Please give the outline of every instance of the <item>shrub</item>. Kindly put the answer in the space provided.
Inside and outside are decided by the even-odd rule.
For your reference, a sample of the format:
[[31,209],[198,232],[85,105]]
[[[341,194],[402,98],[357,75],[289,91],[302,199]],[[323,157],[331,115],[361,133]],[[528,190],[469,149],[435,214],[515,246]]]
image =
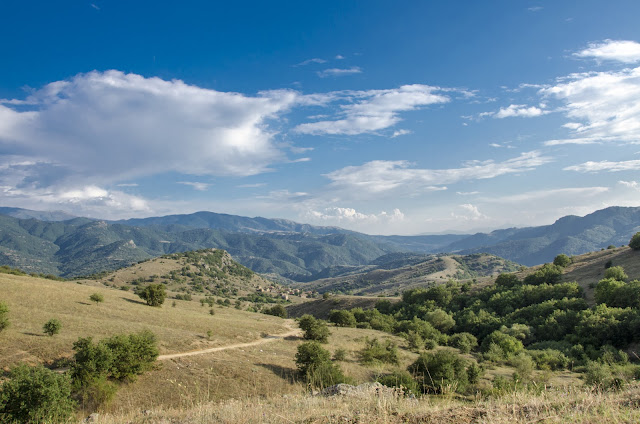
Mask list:
[[409,366],[409,372],[416,376],[418,383],[424,392],[444,393],[450,391],[462,392],[466,389],[469,383],[467,369],[468,365],[466,360],[460,355],[450,350],[440,350],[434,353],[423,353],[414,363]]
[[359,353],[361,362],[368,364],[377,362],[388,363],[396,365],[399,363],[399,356],[396,344],[389,340],[386,340],[383,344],[379,342],[377,338],[369,339],[368,336],[365,340],[365,347]]
[[624,380],[615,377],[611,367],[609,365],[599,362],[591,361],[587,363],[585,374],[585,384],[586,384],[600,390],[617,389],[621,388],[624,384]]
[[559,266],[564,268],[570,264],[571,264],[571,258],[565,254],[559,254],[554,258],[553,263],[554,265]]
[[434,310],[429,312],[425,316],[425,321],[429,322],[433,327],[442,332],[446,332],[455,326],[455,321],[452,316],[445,311],[438,308]]
[[339,348],[334,351],[332,359],[334,361],[345,361],[347,356],[347,352],[345,349]]
[[407,392],[417,394],[420,392],[420,388],[418,384],[408,372],[404,371],[398,371],[391,374],[386,375],[378,377],[376,381],[387,387],[396,387],[404,389],[406,393]]
[[44,333],[50,336],[52,336],[59,333],[62,326],[61,322],[54,318],[48,321],[44,324],[43,329]]
[[566,369],[569,364],[569,358],[560,351],[553,349],[545,349],[543,350],[529,350],[528,354],[532,357],[536,364],[537,368],[545,370],[557,370]]
[[634,250],[640,250],[640,232],[637,232],[636,234],[632,236],[629,243],[629,247],[633,249]]
[[146,301],[147,305],[157,307],[161,306],[164,302],[166,297],[166,293],[164,285],[160,284],[150,284],[142,290],[137,293],[139,297]]
[[619,266],[612,266],[605,270],[604,277],[606,279],[614,279],[618,281],[625,281],[629,278],[628,277],[624,271],[623,267]]
[[277,304],[269,308],[268,308],[263,311],[264,313],[282,318],[287,318],[288,314],[286,309],[283,305],[279,304]]
[[514,376],[514,380],[529,380],[536,365],[533,359],[527,353],[521,352],[510,359],[509,364],[515,368]]
[[319,320],[308,314],[304,314],[299,320],[299,324],[300,328],[304,331],[303,338],[307,340],[312,340],[324,343],[328,343],[328,337],[330,333],[326,322]]
[[329,321],[337,326],[342,327],[356,327],[356,319],[353,313],[347,310],[331,310],[329,316]]
[[344,382],[345,378],[339,367],[331,362],[330,356],[330,352],[326,350],[316,341],[302,343],[298,348],[295,356],[295,360],[299,374],[311,387],[325,387]]
[[103,302],[104,302],[104,297],[102,294],[98,293],[93,293],[95,294],[90,295],[89,300],[94,302],[97,304]]
[[37,423],[41,422],[56,423],[68,421],[73,413],[75,404],[71,398],[71,384],[68,376],[47,369],[42,366],[31,367],[26,365],[21,365],[11,370],[9,377],[3,384],[0,393],[0,421],[10,423],[14,422],[23,423]]
[[1,302],[0,303],[0,333],[4,330],[9,327],[10,323],[8,316],[9,311],[8,307],[5,303]]
[[425,342],[421,335],[417,332],[412,330],[407,333],[405,337],[406,337],[408,343],[408,347],[412,350],[417,351],[425,347]]
[[463,353],[468,353],[478,345],[477,338],[472,334],[465,332],[461,333],[457,333],[453,335],[449,339],[449,345],[458,349]]
[[503,358],[507,358],[523,350],[524,348],[522,342],[516,338],[500,331],[494,331],[482,341],[482,352],[488,352],[492,344],[498,346],[502,352]]

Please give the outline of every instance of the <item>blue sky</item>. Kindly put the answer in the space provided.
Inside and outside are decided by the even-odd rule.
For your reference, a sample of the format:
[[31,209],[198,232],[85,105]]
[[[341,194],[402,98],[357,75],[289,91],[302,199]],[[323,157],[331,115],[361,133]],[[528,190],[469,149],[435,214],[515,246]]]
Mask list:
[[0,180],[0,204],[42,210],[62,210],[79,215],[112,219],[205,211],[282,218],[319,225],[335,225],[369,233],[412,234],[478,230],[545,224],[567,214],[583,215],[610,205],[640,206],[640,3],[636,1],[458,1],[188,2],[96,1],[6,1],[0,5]]

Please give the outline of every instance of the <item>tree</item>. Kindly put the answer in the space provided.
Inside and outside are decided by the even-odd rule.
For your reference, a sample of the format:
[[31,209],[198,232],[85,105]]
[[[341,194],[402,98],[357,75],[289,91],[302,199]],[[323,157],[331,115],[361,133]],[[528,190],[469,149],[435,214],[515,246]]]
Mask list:
[[303,338],[307,340],[312,340],[324,343],[328,343],[328,337],[330,333],[326,322],[317,319],[309,314],[304,314],[299,320],[299,327],[304,331]]
[[606,269],[604,276],[605,279],[614,279],[618,281],[625,281],[629,278],[628,277],[624,271],[623,267],[619,266],[613,266]]
[[44,333],[50,336],[52,336],[59,333],[61,328],[62,328],[62,325],[60,321],[54,318],[52,318],[44,324],[43,329]]
[[93,293],[95,294],[90,295],[89,300],[94,302],[97,304],[103,302],[104,302],[104,297],[102,294],[98,293]]
[[1,302],[0,303],[0,332],[7,328],[10,324],[8,317],[9,310],[7,305],[5,303]]
[[572,262],[570,257],[565,254],[558,254],[554,259],[553,264],[557,266],[563,267],[563,268],[567,266]]
[[282,318],[287,318],[288,316],[287,310],[284,306],[280,304],[276,304],[270,308],[267,308],[264,312],[264,313]]
[[35,367],[21,365],[11,370],[9,377],[3,384],[0,393],[0,422],[41,423],[54,423],[65,422],[72,416],[75,406],[71,396],[71,383],[68,375],[49,370],[40,365]]
[[303,343],[298,347],[295,359],[299,374],[311,385],[315,387],[325,387],[344,382],[345,378],[340,368],[331,362],[331,357],[330,352],[324,349],[319,343],[313,341]]
[[164,285],[160,284],[150,284],[138,293],[139,297],[146,301],[147,305],[157,307],[161,306],[164,302],[166,297],[166,293]]
[[467,368],[467,361],[460,355],[450,350],[445,349],[432,353],[423,353],[414,363],[409,366],[409,372],[415,375],[424,392],[429,392],[442,393],[451,390],[459,392],[464,391],[469,383]]
[[638,232],[630,239],[629,246],[629,247],[633,249],[634,250],[640,250],[640,232]]
[[347,310],[331,310],[329,316],[329,321],[337,326],[342,327],[355,327],[357,323],[353,313]]

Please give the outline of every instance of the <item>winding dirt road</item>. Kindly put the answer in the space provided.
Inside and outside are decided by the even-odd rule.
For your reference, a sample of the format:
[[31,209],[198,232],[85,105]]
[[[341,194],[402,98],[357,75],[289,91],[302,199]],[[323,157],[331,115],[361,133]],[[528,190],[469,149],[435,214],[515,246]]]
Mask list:
[[229,345],[185,352],[158,356],[157,360],[165,360],[190,356],[193,356],[233,349],[256,346],[293,336],[298,336],[302,333],[300,329],[293,329],[285,333],[273,335],[269,335],[263,338],[250,342],[233,344]]

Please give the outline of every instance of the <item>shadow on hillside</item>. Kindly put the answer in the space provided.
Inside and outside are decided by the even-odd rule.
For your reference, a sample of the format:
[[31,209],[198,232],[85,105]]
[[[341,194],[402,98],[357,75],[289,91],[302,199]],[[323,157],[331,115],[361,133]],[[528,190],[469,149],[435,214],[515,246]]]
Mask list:
[[23,332],[23,334],[31,336],[41,337],[45,337],[45,334],[34,333],[30,332]]
[[293,341],[302,340],[302,337],[293,335],[291,336],[284,337],[284,340],[289,341]]
[[276,375],[282,378],[292,384],[294,384],[298,381],[297,378],[297,370],[292,368],[284,367],[278,365],[272,364],[261,364],[256,364],[271,371]]
[[79,301],[76,303],[83,305],[91,305],[90,303],[82,302],[83,301]]
[[144,305],[146,306],[147,304],[145,302],[123,297],[122,299],[128,302],[138,304]]

